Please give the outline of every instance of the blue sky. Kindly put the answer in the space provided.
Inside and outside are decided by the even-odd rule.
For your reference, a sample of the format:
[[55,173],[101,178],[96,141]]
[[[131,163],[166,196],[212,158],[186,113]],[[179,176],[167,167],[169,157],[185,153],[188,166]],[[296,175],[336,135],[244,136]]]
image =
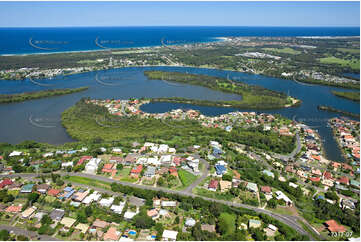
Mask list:
[[360,2],[354,2],[0,2],[0,27],[44,27],[67,26],[187,26],[311,26],[359,26],[360,20]]

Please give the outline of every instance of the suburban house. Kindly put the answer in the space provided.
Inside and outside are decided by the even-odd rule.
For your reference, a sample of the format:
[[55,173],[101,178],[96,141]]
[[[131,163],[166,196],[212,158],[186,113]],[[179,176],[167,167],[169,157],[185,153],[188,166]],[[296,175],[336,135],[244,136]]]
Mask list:
[[87,205],[93,202],[94,201],[98,201],[100,199],[101,195],[101,194],[96,191],[94,192],[88,196],[83,199],[82,203]]
[[176,241],[178,232],[176,231],[168,230],[164,230],[162,236],[162,240],[165,241]]
[[143,165],[139,165],[137,166],[132,168],[131,173],[130,171],[131,176],[136,177],[138,178],[140,174],[143,169]]
[[249,228],[257,228],[261,227],[261,222],[260,220],[250,219],[249,222]]
[[328,230],[331,232],[346,232],[346,228],[344,226],[340,225],[334,220],[329,220],[325,222],[326,225]]
[[118,241],[120,236],[120,232],[115,229],[117,228],[113,227],[110,227],[106,233],[105,233],[103,238],[105,242],[106,241]]
[[44,183],[44,184],[37,185],[36,189],[37,191],[38,192],[44,194],[47,192],[50,186],[49,185]]
[[223,165],[215,165],[216,173],[218,176],[221,176],[227,172],[227,168]]
[[215,191],[217,190],[218,186],[218,180],[211,180],[208,186],[208,190]]
[[274,178],[274,175],[271,171],[267,170],[263,170],[262,173],[270,177]]
[[104,207],[110,207],[114,201],[114,198],[112,197],[108,198],[102,198],[99,202],[100,205]]
[[77,202],[82,202],[87,195],[90,193],[88,192],[90,191],[81,189],[75,193],[72,197],[73,200]]
[[89,225],[82,223],[78,223],[80,224],[76,225],[75,229],[79,230],[84,234],[88,231],[89,227]]
[[76,165],[82,165],[84,162],[89,160],[93,158],[92,156],[84,156],[80,158]]
[[191,227],[195,226],[196,222],[193,218],[187,218],[185,222],[185,226],[190,227]]
[[71,228],[74,224],[76,221],[75,219],[68,217],[64,217],[60,222],[60,224],[64,225],[65,228]]
[[201,226],[201,230],[203,231],[207,231],[211,233],[216,232],[215,225],[206,224],[202,224]]
[[33,191],[34,185],[35,184],[27,184],[23,186],[22,185],[22,189],[21,187],[20,193],[31,193]]
[[293,203],[292,200],[291,200],[281,191],[276,191],[276,195],[277,195],[276,199],[279,200],[284,200],[288,206],[292,206]]
[[156,168],[157,167],[152,166],[148,166],[146,172],[145,170],[144,176],[147,176],[145,177],[151,178],[155,176]]
[[224,181],[222,180],[218,183],[220,184],[220,188],[221,192],[223,192],[227,191],[232,188],[232,182],[228,181]]
[[272,194],[272,192],[271,187],[267,186],[261,186],[261,192],[263,192],[265,194]]
[[38,209],[34,206],[28,208],[22,212],[22,218],[26,219],[30,218],[30,216]]
[[92,160],[91,158],[87,164],[86,163],[85,169],[85,173],[89,173],[94,174],[96,173],[99,165],[101,161],[101,159],[99,158],[92,158]]
[[246,189],[252,192],[257,193],[258,191],[258,189],[257,184],[251,182],[247,182]]
[[53,196],[56,197],[61,191],[59,189],[55,189],[51,188],[52,189],[49,189],[47,193],[49,196]]
[[55,221],[60,221],[63,217],[65,215],[65,211],[62,209],[54,209],[49,215],[52,220]]

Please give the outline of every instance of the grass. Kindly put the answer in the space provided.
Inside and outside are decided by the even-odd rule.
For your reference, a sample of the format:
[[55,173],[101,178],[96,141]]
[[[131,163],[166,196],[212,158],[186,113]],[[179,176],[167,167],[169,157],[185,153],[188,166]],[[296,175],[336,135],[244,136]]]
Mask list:
[[[129,182],[133,183],[133,182],[137,181],[137,178],[130,177],[130,174],[129,176],[131,169],[132,168],[124,168],[118,172],[117,175],[117,176],[121,177],[119,179],[119,181]],[[115,177],[116,180],[119,177]]]
[[102,181],[92,179],[84,177],[76,176],[70,176],[70,177],[66,179],[68,181],[82,184],[96,187],[101,188],[108,190],[112,190],[111,189],[110,183]]
[[189,172],[185,170],[181,169],[178,171],[178,175],[181,182],[183,186],[183,187],[187,187],[194,182],[197,178],[198,177]]
[[277,52],[275,53],[289,54],[296,55],[301,53],[301,51],[298,51],[288,47],[286,48],[264,48],[264,50],[268,51]]
[[194,189],[194,193],[198,195],[221,200],[233,201],[234,198],[233,195],[232,195],[228,193],[223,193],[210,191],[206,189],[197,187],[195,188]]
[[332,93],[336,96],[340,97],[354,101],[358,101],[359,103],[360,99],[360,92],[346,92],[336,91],[332,91]]
[[315,232],[306,225],[302,220],[298,219],[299,224],[301,224],[302,228],[307,232],[315,239],[319,241],[322,241],[321,237]]
[[349,53],[354,54],[360,54],[360,49],[345,48],[337,48],[338,51]]
[[332,56],[331,57],[327,57],[321,58],[319,59],[320,63],[327,64],[337,64],[343,66],[347,66],[351,67],[351,68],[356,70],[360,70],[360,61],[359,59],[355,59],[349,60],[339,58]]

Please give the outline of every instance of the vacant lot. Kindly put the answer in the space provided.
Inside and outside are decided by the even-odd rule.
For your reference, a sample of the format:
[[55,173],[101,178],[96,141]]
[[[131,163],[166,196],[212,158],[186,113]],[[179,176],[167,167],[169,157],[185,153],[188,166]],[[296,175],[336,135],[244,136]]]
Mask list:
[[273,52],[278,53],[289,54],[296,55],[301,53],[301,51],[293,50],[295,49],[290,48],[286,47],[288,48],[280,48],[282,49],[276,48],[264,48],[264,50]]
[[332,56],[331,57],[327,57],[321,58],[319,59],[321,63],[328,64],[338,64],[344,66],[348,66],[352,68],[352,69],[359,70],[360,68],[360,61],[359,59],[355,59],[347,60],[339,58]]

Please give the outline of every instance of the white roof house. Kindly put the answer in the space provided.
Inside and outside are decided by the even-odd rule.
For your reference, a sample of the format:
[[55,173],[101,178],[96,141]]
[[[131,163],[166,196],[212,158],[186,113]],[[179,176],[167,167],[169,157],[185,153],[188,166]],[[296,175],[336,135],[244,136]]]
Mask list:
[[157,158],[159,157],[150,157],[149,159],[148,157],[147,164],[150,165],[159,166],[161,163],[159,159]]
[[73,166],[73,162],[69,161],[70,162],[66,162],[61,164],[62,168],[66,167]]
[[116,147],[112,149],[112,152],[117,153],[122,153],[122,149],[118,148],[117,149]]
[[162,207],[176,207],[177,206],[177,202],[175,201],[162,201],[161,204]]
[[159,144],[158,153],[167,153],[169,148],[169,146],[165,144],[161,144],[160,146]]
[[88,205],[89,204],[93,202],[94,201],[98,201],[100,199],[101,195],[100,193],[99,195],[99,193],[95,191],[96,192],[94,192],[85,198],[83,198],[85,199],[81,202]]
[[168,230],[164,230],[162,236],[162,240],[169,241],[176,241],[178,232],[176,231]]
[[277,195],[276,199],[279,200],[284,200],[286,203],[291,204],[292,204],[292,200],[291,200],[281,191],[276,191],[276,195]]
[[112,205],[110,209],[115,213],[120,214],[121,214],[124,208],[125,204],[125,202],[122,202],[124,203],[120,203],[119,205]]
[[146,164],[148,159],[145,157],[142,157],[138,158],[138,159],[136,163],[137,164]]
[[161,163],[170,163],[172,159],[172,156],[170,155],[162,155],[160,159]]
[[190,227],[191,227],[195,226],[196,222],[193,218],[187,218],[185,224],[185,226]]
[[22,152],[20,151],[12,151],[9,155],[9,157],[18,156],[22,155]]
[[174,148],[169,148],[168,152],[170,153],[174,153],[172,154],[176,153],[176,149]]
[[96,173],[96,172],[101,161],[101,159],[99,158],[93,158],[86,164],[85,168],[85,172],[88,173]]
[[114,200],[114,198],[112,197],[108,198],[104,198],[99,201],[99,204],[104,207],[110,207],[112,204]]
[[124,215],[124,219],[129,220],[133,218],[137,213],[135,212],[130,211],[126,211]]

